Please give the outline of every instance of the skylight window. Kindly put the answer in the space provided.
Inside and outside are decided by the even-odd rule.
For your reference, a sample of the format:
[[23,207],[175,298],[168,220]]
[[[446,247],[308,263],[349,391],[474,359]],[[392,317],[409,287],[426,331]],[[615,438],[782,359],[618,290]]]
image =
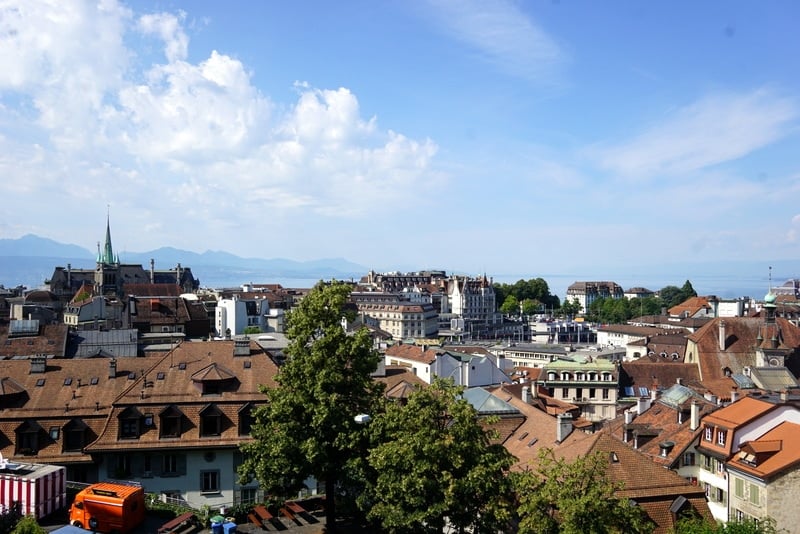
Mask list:
[[68,377],[64,379],[64,383],[63,384],[64,386],[68,386],[72,384],[72,378],[70,377]]
[[90,384],[93,385],[97,385],[99,381],[98,377],[92,377],[90,381]]

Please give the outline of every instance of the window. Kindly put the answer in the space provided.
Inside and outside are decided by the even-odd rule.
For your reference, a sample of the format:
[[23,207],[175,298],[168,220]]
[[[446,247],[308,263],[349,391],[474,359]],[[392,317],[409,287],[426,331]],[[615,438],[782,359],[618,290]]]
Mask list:
[[162,469],[162,475],[178,475],[178,460],[177,455],[173,454],[167,454],[163,456]]
[[683,454],[683,465],[686,466],[691,466],[695,465],[695,453],[691,452],[688,452]]
[[123,478],[129,477],[131,474],[131,464],[130,457],[126,455],[121,455],[116,457],[116,470],[113,475],[114,477]]
[[59,427],[51,427],[49,431],[50,438],[51,440],[56,441],[59,439],[60,431]]
[[591,399],[595,399],[596,397],[596,388],[589,388],[589,398]]
[[200,435],[204,437],[211,436],[220,436],[222,429],[222,412],[214,405],[210,405],[200,412]]
[[216,470],[212,471],[200,471],[200,485],[201,493],[214,493],[219,492],[219,471]]
[[257,488],[242,488],[239,492],[239,499],[237,504],[251,504],[255,503],[258,499],[257,494]]
[[725,431],[723,430],[718,430],[717,433],[717,444],[721,446],[725,446]]
[[744,498],[744,480],[739,478],[735,478],[734,488],[734,492],[736,497],[739,498]]
[[577,388],[576,389],[576,398],[581,399],[583,395],[583,388],[579,388],[581,387]]
[[170,406],[161,412],[160,417],[160,422],[161,426],[160,433],[160,438],[176,438],[180,437],[181,433],[182,412],[174,406]]
[[754,484],[749,484],[749,501],[751,504],[758,505],[760,504],[759,493],[759,487]]
[[569,398],[569,388],[562,388],[562,398],[567,399]]
[[63,449],[66,452],[79,452],[84,448],[87,425],[80,419],[73,419],[64,426],[63,433],[64,438]]
[[713,439],[713,430],[712,428],[707,426],[704,430],[704,437],[705,441],[707,441],[711,442]]
[[139,418],[128,417],[130,418],[124,418],[119,422],[121,423],[120,430],[120,437],[128,439],[135,439],[139,437]]
[[602,399],[605,400],[609,400],[610,396],[610,389],[606,388],[602,389]]

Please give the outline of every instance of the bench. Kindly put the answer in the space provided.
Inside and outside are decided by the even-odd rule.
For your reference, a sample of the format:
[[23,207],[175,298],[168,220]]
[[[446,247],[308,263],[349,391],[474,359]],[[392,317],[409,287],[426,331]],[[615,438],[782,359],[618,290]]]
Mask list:
[[317,518],[316,518],[306,509],[298,503],[294,501],[286,501],[285,504],[286,508],[292,512],[297,516],[303,518],[306,522],[310,523],[314,523],[318,522]]
[[262,505],[258,505],[254,507],[254,511],[262,521],[269,521],[273,519],[272,514]]
[[169,534],[188,524],[196,525],[197,519],[193,512],[186,512],[163,524],[158,530],[158,534]]
[[291,511],[285,507],[281,507],[283,508],[280,508],[280,513],[285,517],[293,521],[296,521],[295,514]]
[[266,528],[264,524],[260,521],[258,517],[256,517],[253,513],[249,513],[248,515],[248,519],[255,525],[261,528]]

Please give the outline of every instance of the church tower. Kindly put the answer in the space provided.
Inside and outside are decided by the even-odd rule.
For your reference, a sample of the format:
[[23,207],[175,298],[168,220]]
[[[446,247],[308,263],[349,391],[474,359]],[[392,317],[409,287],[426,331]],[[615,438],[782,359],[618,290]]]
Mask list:
[[107,215],[107,225],[104,245],[101,249],[100,243],[97,244],[98,249],[95,274],[95,286],[99,294],[116,294],[120,288],[118,286],[119,258],[114,256],[111,239],[110,224],[110,216]]

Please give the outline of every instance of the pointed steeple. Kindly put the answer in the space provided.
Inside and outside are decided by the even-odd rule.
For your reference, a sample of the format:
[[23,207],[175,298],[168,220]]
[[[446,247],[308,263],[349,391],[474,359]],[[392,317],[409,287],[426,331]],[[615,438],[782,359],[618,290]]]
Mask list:
[[113,250],[111,241],[110,224],[110,215],[107,215],[107,224],[105,242],[102,252],[98,258],[98,262],[106,264],[113,264],[118,263],[118,258],[114,257]]

